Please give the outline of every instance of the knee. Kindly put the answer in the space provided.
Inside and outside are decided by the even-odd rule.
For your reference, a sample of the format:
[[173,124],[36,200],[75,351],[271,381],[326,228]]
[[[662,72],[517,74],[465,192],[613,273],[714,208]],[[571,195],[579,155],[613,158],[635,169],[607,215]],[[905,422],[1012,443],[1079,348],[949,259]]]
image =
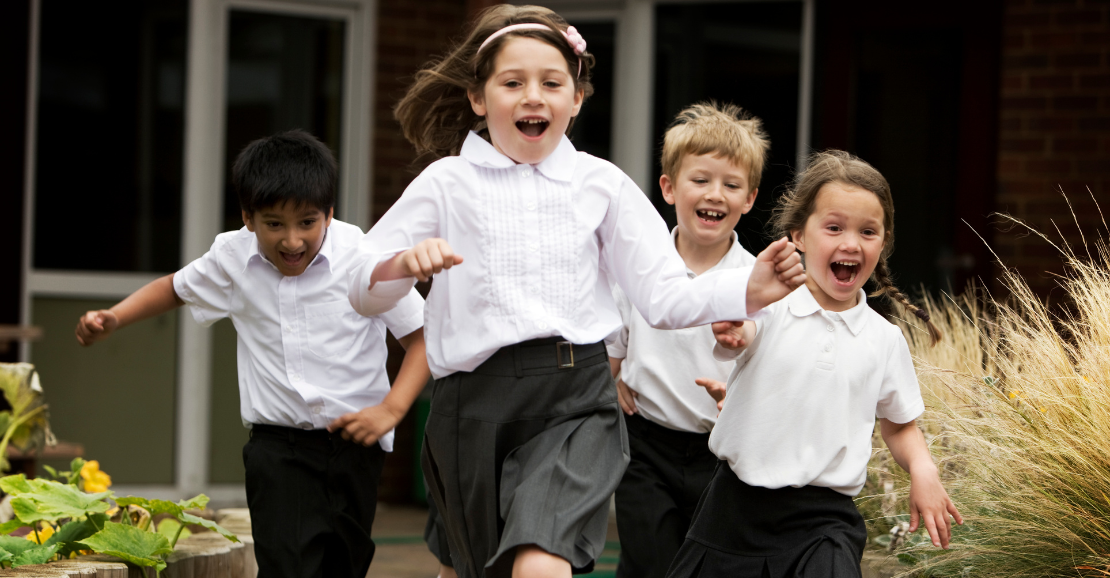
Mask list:
[[518,546],[514,560],[512,578],[569,578],[571,574],[571,567],[569,562],[561,557],[550,553],[535,545]]
[[439,578],[459,578],[453,567],[441,564],[440,567]]

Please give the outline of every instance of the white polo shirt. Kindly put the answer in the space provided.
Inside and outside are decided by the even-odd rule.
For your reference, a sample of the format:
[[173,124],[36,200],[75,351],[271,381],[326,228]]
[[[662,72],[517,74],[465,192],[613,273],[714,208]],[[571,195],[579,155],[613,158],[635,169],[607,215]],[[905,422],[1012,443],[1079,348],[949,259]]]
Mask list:
[[757,337],[740,355],[716,345],[713,352],[719,360],[736,359],[736,368],[730,377],[724,406],[709,440],[710,449],[720,458],[726,460],[739,478],[750,485],[770,488],[820,486],[854,497],[864,486],[876,417],[902,424],[915,419],[925,410],[908,346],[900,330],[866,305],[866,295],[861,289],[858,306],[840,313],[824,311],[804,284],[784,299],[769,306],[767,316],[757,322]]
[[[385,329],[402,338],[423,325],[423,300],[413,288],[394,308],[376,317],[363,317],[352,309],[347,296],[346,271],[363,236],[359,227],[333,219],[317,256],[300,276],[284,276],[259,250],[256,236],[245,228],[218,235],[210,250],[174,275],[173,287],[200,325],[208,326],[220,319],[230,317],[237,332],[237,365],[243,425],[266,424],[306,429],[322,429],[342,414],[380,404],[390,390],[386,369]],[[384,451],[392,451],[393,431],[378,440]]]
[[[706,325],[674,330],[654,329],[633,306],[620,286],[614,286],[613,293],[623,324],[613,341],[606,346],[611,357],[624,360],[621,365],[621,378],[638,396],[636,403],[640,415],[657,424],[671,429],[705,434],[712,430],[718,413],[715,401],[694,380],[700,376],[725,382],[735,365],[732,360],[719,361],[714,358],[712,349],[715,343],[711,327]],[[733,231],[730,249],[715,266],[705,272],[754,266],[755,258],[739,244],[737,234]],[[687,267],[687,276],[692,279],[698,276]],[[672,232],[672,240],[678,235],[676,227]]]

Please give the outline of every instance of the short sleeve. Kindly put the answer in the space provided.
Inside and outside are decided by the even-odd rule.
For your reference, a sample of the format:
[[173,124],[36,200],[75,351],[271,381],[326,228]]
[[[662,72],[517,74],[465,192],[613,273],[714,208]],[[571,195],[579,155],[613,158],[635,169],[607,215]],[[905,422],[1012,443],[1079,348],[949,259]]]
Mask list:
[[380,315],[392,335],[396,338],[400,338],[410,334],[423,326],[424,300],[413,287],[407,295],[400,300],[395,307]]
[[173,275],[173,287],[179,298],[186,303],[196,322],[206,327],[229,315],[233,286],[231,278],[220,261],[219,255],[225,243],[218,237],[210,250]]
[[611,340],[606,341],[608,355],[612,358],[623,359],[627,357],[630,329],[631,321],[630,317],[633,313],[631,305],[622,289],[618,285],[613,285],[613,297],[621,317],[622,323],[620,329],[615,332]]
[[897,328],[891,327],[896,334],[894,342],[888,355],[876,411],[876,417],[886,419],[897,424],[907,423],[919,417],[924,411],[924,405],[912,359],[905,339]]

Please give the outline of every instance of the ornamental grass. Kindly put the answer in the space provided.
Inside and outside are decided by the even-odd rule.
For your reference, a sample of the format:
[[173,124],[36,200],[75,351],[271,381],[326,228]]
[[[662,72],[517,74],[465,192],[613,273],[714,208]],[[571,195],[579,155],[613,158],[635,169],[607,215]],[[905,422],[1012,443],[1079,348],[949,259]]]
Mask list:
[[[978,289],[958,298],[926,299],[926,307],[945,335],[937,347],[931,347],[928,334],[912,320],[898,320],[911,345],[927,410],[920,420],[947,489],[965,518],[965,526],[955,530],[951,551],[943,552],[931,546],[921,529],[916,536],[896,537],[893,552],[910,564],[908,572],[939,576],[1034,577],[1110,576],[1110,246],[1102,238],[1084,241],[1079,248],[1054,243],[1066,265],[1056,305],[1047,306],[1015,271],[1005,271],[1001,281],[1008,295],[1003,301]],[[876,543],[887,545],[892,539],[887,532],[905,519],[908,476],[895,465],[878,436],[865,490],[857,501]]]

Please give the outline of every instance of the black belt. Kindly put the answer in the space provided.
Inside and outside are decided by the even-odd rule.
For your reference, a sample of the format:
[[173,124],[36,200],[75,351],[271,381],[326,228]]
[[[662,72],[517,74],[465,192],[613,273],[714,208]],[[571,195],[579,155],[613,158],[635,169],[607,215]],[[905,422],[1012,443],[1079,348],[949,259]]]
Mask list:
[[608,361],[606,349],[603,342],[587,344],[573,344],[561,337],[552,337],[530,340],[501,348],[475,369],[472,373],[508,376],[517,376],[543,374],[589,366]]

